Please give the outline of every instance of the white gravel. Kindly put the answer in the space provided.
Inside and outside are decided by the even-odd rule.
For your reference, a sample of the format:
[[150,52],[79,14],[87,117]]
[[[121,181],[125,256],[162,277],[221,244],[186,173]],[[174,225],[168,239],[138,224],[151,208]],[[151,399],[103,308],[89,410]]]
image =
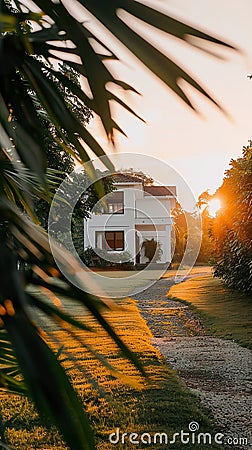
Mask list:
[[[208,408],[217,426],[217,430],[225,435],[226,448],[230,450],[252,450],[252,351],[242,347],[233,341],[216,338],[206,335],[204,328],[199,320],[183,303],[171,301],[167,295],[167,291],[174,281],[170,278],[166,280],[162,279],[150,288],[135,297],[142,315],[146,321],[154,337],[153,342],[166,359],[168,364],[176,371],[184,382],[200,399],[203,405]],[[192,325],[188,331],[188,322]],[[197,417],[192,419],[197,421]]]
[[[240,441],[243,445],[229,445],[228,448],[241,449],[252,449],[252,380],[251,376],[252,372],[252,352],[248,349],[242,347],[234,342],[215,338],[208,336],[202,337],[194,337],[158,338],[152,340],[155,345],[165,357],[170,366],[177,371],[180,376],[187,386],[191,389],[200,397],[201,401],[212,413],[218,428],[226,437],[226,441],[230,438],[236,438],[235,442]],[[249,441],[246,446],[240,438],[245,438]]]

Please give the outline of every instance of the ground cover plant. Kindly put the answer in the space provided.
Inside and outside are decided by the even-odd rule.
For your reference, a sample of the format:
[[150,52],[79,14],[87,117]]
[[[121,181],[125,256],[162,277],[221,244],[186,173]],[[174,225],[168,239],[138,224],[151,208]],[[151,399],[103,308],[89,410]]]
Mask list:
[[[102,328],[98,327],[92,316],[85,316],[85,323],[94,328],[96,332],[75,331],[70,327],[64,331],[40,315],[40,323],[44,330],[43,335],[57,352],[73,384],[77,390],[84,404],[94,430],[98,449],[108,449],[115,448],[119,450],[132,447],[130,443],[113,445],[109,442],[109,434],[119,427],[122,432],[130,433],[135,432],[140,434],[145,433],[164,432],[171,436],[182,429],[188,432],[188,424],[193,420],[200,424],[200,431],[215,434],[207,412],[200,407],[199,402],[180,381],[175,372],[166,367],[160,354],[152,345],[150,341],[151,334],[133,301],[128,299],[122,303],[125,309],[107,313],[107,319],[113,322],[114,329],[119,332],[125,342],[137,355],[144,364],[149,377],[149,381],[141,377],[134,365],[130,364]],[[38,449],[49,450],[65,450],[66,448],[55,428],[51,426],[47,429],[41,425],[40,419],[35,409],[27,398],[1,393],[2,417],[5,433],[5,438],[10,446],[22,450]],[[85,342],[99,352],[123,374],[124,380],[130,378],[131,385],[122,384],[119,376],[114,376],[109,369],[90,352],[88,346],[84,347],[81,342],[85,333]],[[215,448],[221,449],[220,445],[204,445],[205,449]],[[182,444],[179,442],[171,446],[176,450],[180,450]],[[188,449],[201,448],[200,446],[187,444]],[[164,449],[164,444],[156,444],[155,449]],[[150,447],[141,443],[138,448]],[[80,314],[77,308],[72,314]],[[72,303],[68,302],[67,307]]]
[[169,292],[169,296],[185,302],[196,309],[197,314],[203,319],[204,324],[209,332],[215,336],[234,340],[245,347],[252,348],[252,312],[251,295],[247,293],[243,293],[236,290],[228,289],[221,280],[214,278],[210,275],[197,278],[192,278],[171,288]]
[[[230,49],[234,47],[213,36],[196,29],[140,2],[125,0],[101,1],[79,0],[74,3],[79,7],[78,13],[69,10],[64,1],[36,0],[32,1],[20,0],[0,2],[0,142],[1,146],[0,165],[0,324],[4,331],[0,336],[0,348],[3,364],[0,375],[0,385],[3,390],[29,392],[42,418],[46,416],[57,426],[70,448],[75,450],[94,449],[92,433],[82,406],[59,360],[42,339],[37,323],[39,312],[43,311],[59,320],[60,315],[41,302],[36,301],[26,290],[26,284],[43,286],[49,297],[64,292],[87,307],[96,319],[110,334],[128,357],[143,371],[134,355],[130,353],[106,322],[100,311],[102,301],[88,295],[69,281],[70,274],[74,274],[76,280],[79,266],[73,258],[57,246],[57,258],[64,266],[64,275],[57,269],[45,231],[39,226],[34,205],[39,198],[50,203],[55,189],[55,179],[48,180],[50,165],[41,114],[41,107],[53,138],[61,149],[83,164],[90,160],[90,149],[98,157],[103,156],[104,165],[113,172],[114,167],[93,135],[84,126],[75,108],[69,108],[64,93],[74,98],[74,104],[80,104],[99,116],[108,140],[114,144],[116,131],[123,132],[112,116],[111,102],[115,102],[136,116],[130,105],[114,92],[114,88],[137,93],[136,89],[123,80],[113,77],[114,70],[108,68],[106,61],[116,62],[121,56],[116,54],[107,41],[107,35],[88,27],[89,19],[116,38],[166,85],[181,100],[192,109],[196,108],[191,102],[185,87],[179,85],[182,79],[204,97],[221,109],[217,102],[198,81],[168,56],[148,42],[140,32],[135,31],[126,15],[131,15],[156,29],[166,33],[168,37],[178,39],[189,48],[198,48],[209,54],[208,42]],[[86,93],[68,76],[57,68],[65,63],[74,71],[77,77],[84,77],[87,87]],[[31,304],[36,305],[36,315],[32,321],[28,312]],[[105,193],[101,183],[95,182],[99,198]],[[21,275],[19,266],[29,266],[29,272]],[[63,319],[73,324],[72,316]],[[55,284],[55,277],[60,278],[60,284]],[[84,16],[79,15],[79,11],[84,11]],[[22,381],[16,377],[19,372]],[[89,175],[94,175],[93,167]]]

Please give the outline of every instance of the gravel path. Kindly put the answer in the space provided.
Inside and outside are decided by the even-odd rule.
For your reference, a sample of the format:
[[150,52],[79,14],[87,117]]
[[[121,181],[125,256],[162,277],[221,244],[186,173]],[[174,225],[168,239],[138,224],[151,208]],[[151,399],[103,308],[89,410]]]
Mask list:
[[[169,289],[174,283],[173,277],[160,280],[148,289],[135,296],[140,310],[154,336],[153,343],[165,357],[169,365],[176,370],[185,383],[200,399],[203,405],[210,409],[217,425],[218,431],[225,435],[226,449],[247,450],[252,449],[252,381],[251,377],[252,369],[252,352],[231,341],[207,336],[204,327],[199,319],[182,303],[170,299],[167,295]],[[197,417],[192,419],[197,421]]]

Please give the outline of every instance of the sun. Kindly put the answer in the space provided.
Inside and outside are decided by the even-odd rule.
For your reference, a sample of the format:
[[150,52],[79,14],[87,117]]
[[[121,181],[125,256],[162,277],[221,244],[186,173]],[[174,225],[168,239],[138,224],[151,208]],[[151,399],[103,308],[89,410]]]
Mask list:
[[209,214],[211,217],[215,217],[217,212],[221,207],[221,203],[219,199],[217,198],[213,198],[215,199],[210,200],[208,204],[208,208]]

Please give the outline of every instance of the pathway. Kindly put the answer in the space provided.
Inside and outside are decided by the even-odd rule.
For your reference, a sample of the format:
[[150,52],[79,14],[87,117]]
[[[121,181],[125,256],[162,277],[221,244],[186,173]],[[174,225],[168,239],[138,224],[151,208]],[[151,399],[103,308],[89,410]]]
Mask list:
[[[252,428],[251,415],[252,396],[251,392],[252,382],[251,378],[252,368],[252,352],[231,341],[207,336],[203,324],[183,303],[172,300],[167,296],[169,289],[175,282],[172,277],[161,279],[148,289],[135,296],[141,313],[148,325],[154,337],[153,342],[164,356],[171,367],[176,370],[185,383],[200,399],[203,405],[209,408],[217,425],[218,431],[225,434],[226,448],[232,450],[247,450],[252,449]],[[198,418],[192,418],[196,423]],[[250,444],[246,444],[246,438]]]

